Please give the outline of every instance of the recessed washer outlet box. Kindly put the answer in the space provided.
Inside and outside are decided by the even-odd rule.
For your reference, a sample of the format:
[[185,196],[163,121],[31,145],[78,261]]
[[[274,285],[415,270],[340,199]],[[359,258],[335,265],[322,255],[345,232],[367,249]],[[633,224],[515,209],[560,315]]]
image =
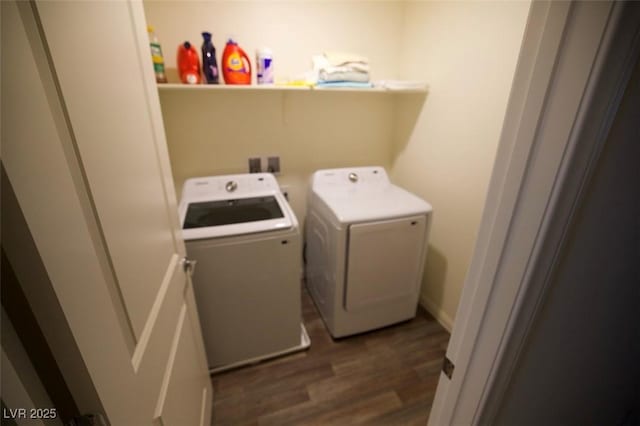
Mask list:
[[248,159],[249,173],[261,173],[262,171],[262,163],[261,158],[257,157],[252,157]]
[[271,173],[276,174],[280,173],[280,160],[279,156],[272,156],[267,158],[267,172]]

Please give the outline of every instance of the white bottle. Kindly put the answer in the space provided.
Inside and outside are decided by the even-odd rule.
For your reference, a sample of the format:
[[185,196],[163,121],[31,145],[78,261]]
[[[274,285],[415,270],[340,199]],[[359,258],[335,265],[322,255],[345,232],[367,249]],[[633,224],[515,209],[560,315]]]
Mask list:
[[257,84],[274,84],[273,63],[273,54],[271,50],[267,48],[263,48],[256,51],[257,77]]

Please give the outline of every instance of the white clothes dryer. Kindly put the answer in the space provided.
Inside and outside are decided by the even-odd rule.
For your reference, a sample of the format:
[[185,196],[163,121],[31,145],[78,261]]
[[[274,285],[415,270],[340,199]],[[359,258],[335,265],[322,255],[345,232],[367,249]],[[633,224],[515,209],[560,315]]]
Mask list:
[[312,178],[306,225],[306,283],[312,297],[331,335],[341,337],[378,328],[412,318],[416,313],[425,258],[432,208],[430,204],[411,193],[391,183],[383,167],[361,167],[323,170],[316,171]]
[[190,179],[184,183],[179,211],[188,257],[197,262],[192,279],[210,370],[216,372],[306,348],[311,344],[301,321],[300,279],[301,275],[301,241],[297,219],[283,195],[273,175],[265,173],[206,177]]

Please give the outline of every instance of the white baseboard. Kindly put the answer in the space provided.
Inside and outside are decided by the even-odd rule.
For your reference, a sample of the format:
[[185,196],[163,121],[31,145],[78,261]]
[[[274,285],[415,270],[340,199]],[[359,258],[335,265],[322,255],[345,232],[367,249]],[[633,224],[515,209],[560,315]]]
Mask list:
[[423,295],[420,295],[420,305],[426,310],[450,333],[451,333],[453,326],[453,320],[439,307],[433,302]]

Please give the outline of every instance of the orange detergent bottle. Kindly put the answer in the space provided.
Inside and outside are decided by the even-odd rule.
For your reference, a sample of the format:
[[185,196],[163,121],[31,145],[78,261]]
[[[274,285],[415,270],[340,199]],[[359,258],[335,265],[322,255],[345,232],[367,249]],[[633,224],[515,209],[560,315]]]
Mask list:
[[198,53],[192,45],[187,41],[178,46],[177,59],[178,70],[181,82],[185,84],[199,84],[201,81],[200,65]]
[[244,84],[245,85],[251,84],[251,64],[249,58],[242,48],[241,48],[231,39],[229,39],[225,47],[222,58],[222,71],[225,84],[238,85]]

